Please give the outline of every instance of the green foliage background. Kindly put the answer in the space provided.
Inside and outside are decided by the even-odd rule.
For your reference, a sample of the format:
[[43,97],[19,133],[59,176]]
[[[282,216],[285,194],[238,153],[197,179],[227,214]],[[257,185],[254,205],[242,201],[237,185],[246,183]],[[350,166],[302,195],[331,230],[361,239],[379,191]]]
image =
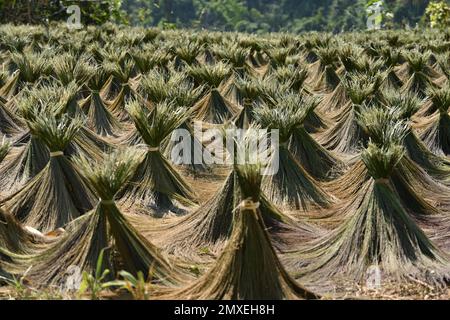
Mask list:
[[[157,26],[168,28],[182,27],[197,28],[206,28],[214,30],[258,32],[287,31],[295,32],[312,30],[338,32],[364,29],[366,23],[365,0],[283,0],[279,1],[267,0],[103,0],[91,1],[61,0],[64,5],[78,3],[82,9],[82,24],[96,24],[111,21],[134,25]],[[58,6],[54,4],[55,0],[0,0],[0,22],[37,22],[47,13],[53,14],[58,11]],[[385,0],[386,8],[394,14],[393,27],[403,27],[407,25],[413,27],[418,23],[424,23],[424,12],[430,0]],[[65,13],[53,15],[51,19],[62,19]],[[32,10],[29,12],[30,2]]]

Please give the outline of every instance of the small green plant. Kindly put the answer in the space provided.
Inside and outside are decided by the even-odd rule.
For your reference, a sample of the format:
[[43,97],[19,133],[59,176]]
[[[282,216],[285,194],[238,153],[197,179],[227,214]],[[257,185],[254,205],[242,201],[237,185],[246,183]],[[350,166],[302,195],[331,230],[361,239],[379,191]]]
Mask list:
[[[149,296],[148,285],[145,280],[143,272],[139,271],[137,274],[137,277],[126,271],[123,270],[118,273],[124,280],[115,281],[115,284],[119,285],[123,289],[127,290],[132,296],[136,300],[148,300]],[[151,272],[148,273],[151,274]]]
[[199,252],[202,254],[208,255],[211,254],[210,249],[207,247],[203,247],[199,249]]
[[110,273],[109,269],[102,270],[104,254],[104,249],[102,249],[99,255],[96,266],[95,274],[93,275],[85,271],[83,273],[83,278],[79,290],[79,294],[82,295],[89,291],[90,295],[91,300],[99,300],[101,292],[108,288],[119,285],[114,281],[104,282],[104,281]]
[[200,267],[199,269],[198,265],[193,265],[189,266],[189,271],[196,276],[199,276],[201,272],[200,271]]
[[22,276],[18,277],[15,276],[9,277],[0,276],[0,280],[2,280],[12,287],[13,291],[13,297],[18,299],[25,300],[33,299],[33,298],[37,291],[34,289],[30,287],[25,284],[26,278],[26,276],[31,269],[31,265],[24,273]]

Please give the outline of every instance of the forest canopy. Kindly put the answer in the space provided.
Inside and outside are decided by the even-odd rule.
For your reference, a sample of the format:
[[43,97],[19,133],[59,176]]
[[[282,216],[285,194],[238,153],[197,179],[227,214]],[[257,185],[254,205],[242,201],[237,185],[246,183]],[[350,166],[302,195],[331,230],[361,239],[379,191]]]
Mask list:
[[[340,32],[366,29],[367,17],[367,4],[375,1],[359,0],[283,0],[279,1],[269,0],[0,0],[0,23],[40,23],[47,20],[58,20],[67,19],[66,7],[75,4],[81,7],[81,24],[101,24],[108,21],[130,25],[147,26],[157,26],[168,29],[173,28],[203,28],[212,30],[250,32],[272,32],[287,31],[291,32],[314,31]],[[383,9],[391,18],[386,22],[385,27],[390,28],[405,28],[428,24],[425,12],[430,0],[383,0]]]

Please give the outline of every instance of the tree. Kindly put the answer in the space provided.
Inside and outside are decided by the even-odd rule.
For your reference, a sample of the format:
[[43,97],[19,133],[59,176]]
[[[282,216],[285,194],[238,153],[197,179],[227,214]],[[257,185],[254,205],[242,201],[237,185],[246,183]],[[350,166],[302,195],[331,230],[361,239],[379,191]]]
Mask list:
[[231,31],[236,29],[239,24],[247,19],[248,9],[242,0],[215,0],[209,1],[200,0],[196,1],[197,9],[200,15],[199,19],[203,27],[212,26],[216,27],[225,26],[225,30]]
[[[64,8],[71,5],[78,5],[81,10],[82,25],[102,24],[108,21],[143,26],[160,26],[164,28],[182,27],[189,28],[207,28],[223,31],[262,32],[278,32],[282,31],[299,32],[313,30],[339,32],[366,29],[366,3],[383,2],[382,27],[402,27],[430,19],[433,27],[445,26],[445,21],[448,17],[448,1],[436,0],[430,3],[428,14],[424,14],[430,0],[298,0],[138,0],[0,0],[0,23],[43,23],[46,19],[64,21],[69,17]],[[433,21],[444,21],[443,25]]]
[[80,7],[81,13],[82,24],[101,24],[110,21],[118,23],[127,23],[123,10],[121,8],[121,0],[101,0],[97,1],[81,0],[0,0],[0,23],[10,22],[17,23],[28,23],[35,24],[46,23],[46,21],[59,20],[65,20],[70,16],[66,11],[67,7],[71,5],[76,5]]
[[427,16],[428,16],[430,20],[430,24],[431,28],[444,29],[450,25],[450,6],[444,1],[431,1],[427,7],[425,12]]

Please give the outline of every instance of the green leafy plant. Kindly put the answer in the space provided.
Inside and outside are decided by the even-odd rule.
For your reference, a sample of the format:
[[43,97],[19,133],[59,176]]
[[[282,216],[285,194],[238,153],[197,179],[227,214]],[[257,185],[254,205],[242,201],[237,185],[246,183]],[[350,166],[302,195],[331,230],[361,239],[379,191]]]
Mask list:
[[[145,280],[143,272],[139,271],[137,274],[137,277],[130,273],[123,270],[118,273],[124,279],[122,280],[115,281],[115,284],[120,285],[121,289],[125,289],[132,295],[133,299],[138,300],[148,300],[149,296],[149,292],[148,285]],[[151,272],[148,273],[151,274]]]
[[0,276],[0,280],[4,281],[7,284],[13,289],[14,297],[18,299],[27,300],[32,299],[36,292],[36,290],[26,285],[26,277],[28,273],[31,268],[31,266],[19,277],[18,277],[14,275],[10,276],[11,277]]
[[450,25],[450,6],[444,1],[431,1],[427,7],[425,13],[429,17],[430,23],[430,28],[444,29]]
[[103,269],[103,261],[104,253],[105,249],[101,249],[96,265],[95,273],[91,274],[85,271],[83,272],[82,279],[79,290],[79,294],[82,295],[89,291],[91,300],[100,300],[100,294],[106,289],[118,285],[118,283],[114,281],[105,281],[110,273],[110,269]]

